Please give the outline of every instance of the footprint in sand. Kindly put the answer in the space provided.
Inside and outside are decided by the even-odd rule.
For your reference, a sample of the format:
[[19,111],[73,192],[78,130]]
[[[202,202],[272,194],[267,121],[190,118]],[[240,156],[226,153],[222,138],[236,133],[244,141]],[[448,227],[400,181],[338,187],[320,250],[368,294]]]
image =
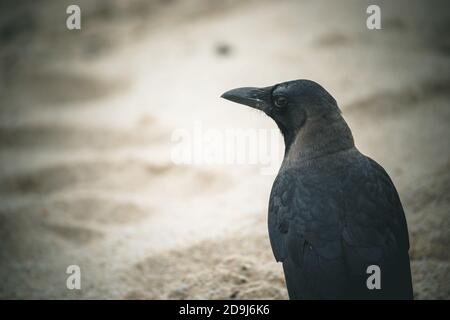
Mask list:
[[316,39],[314,43],[318,48],[322,48],[326,49],[333,48],[348,46],[352,41],[353,40],[349,38],[349,36],[344,33],[340,32],[335,32],[331,33],[327,33],[321,36],[317,39]]
[[41,124],[12,126],[4,125],[0,127],[0,147],[6,149],[15,149],[26,148],[31,151],[46,148],[63,152],[70,150],[70,152],[75,153],[80,150],[90,149],[95,150],[101,149],[105,150],[112,149],[117,150],[121,147],[150,147],[164,143],[169,140],[169,133],[163,128],[152,122],[151,126],[147,125],[149,119],[144,117],[138,125],[140,126],[138,130],[111,129],[99,127],[82,126],[67,124]]
[[63,224],[47,223],[43,224],[44,228],[58,237],[67,241],[78,245],[81,244],[87,244],[99,239],[103,238],[103,233],[97,230],[85,227],[76,226],[68,224],[67,223]]
[[[153,197],[162,193],[166,195],[189,195],[200,192],[198,188],[215,192],[219,192],[230,186],[230,181],[212,171],[206,169],[175,165],[170,163],[157,164],[138,159],[131,160],[123,159],[88,160],[75,161],[57,164],[46,167],[19,173],[4,177],[0,189],[0,194],[46,194],[59,193],[64,191],[85,190],[97,190],[112,193],[122,192],[127,193],[135,193],[140,191],[143,196],[151,193]],[[198,186],[195,192],[190,186]]]
[[151,216],[152,209],[136,203],[131,200],[117,200],[99,195],[91,196],[72,196],[55,199],[45,206],[46,210],[46,215],[49,220],[62,223],[69,221],[76,223],[83,223],[103,225],[119,225],[138,222],[147,217]]

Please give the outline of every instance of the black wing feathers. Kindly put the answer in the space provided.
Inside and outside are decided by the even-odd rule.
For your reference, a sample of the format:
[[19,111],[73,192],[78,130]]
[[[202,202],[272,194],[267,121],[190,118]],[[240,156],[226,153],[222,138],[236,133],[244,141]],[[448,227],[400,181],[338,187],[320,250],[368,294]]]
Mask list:
[[[307,176],[300,171],[287,171],[280,173],[275,182],[271,194],[269,208],[269,233],[273,251],[277,261],[283,261],[290,298],[412,298],[412,293],[408,252],[409,246],[406,222],[400,200],[393,184],[383,168],[371,159],[361,156],[351,165],[330,175],[309,171]],[[366,286],[366,268],[373,264],[380,266],[382,277],[382,290],[368,290]]]

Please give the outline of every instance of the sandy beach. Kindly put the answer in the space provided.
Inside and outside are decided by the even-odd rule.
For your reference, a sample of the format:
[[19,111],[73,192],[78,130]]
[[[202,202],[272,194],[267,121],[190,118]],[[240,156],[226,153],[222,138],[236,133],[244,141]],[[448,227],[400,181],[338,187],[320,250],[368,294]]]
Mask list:
[[[336,99],[354,135],[358,149],[381,164],[393,179],[405,209],[410,235],[414,295],[416,299],[450,299],[450,72],[450,11],[446,1],[378,1],[382,9],[382,30],[367,30],[366,23],[368,1],[236,1],[177,0],[155,1],[76,1],[82,9],[82,29],[70,31],[65,27],[66,7],[75,1],[17,2],[0,12],[0,299],[288,299],[281,265],[273,259],[267,232],[267,209],[270,189],[277,172],[262,174],[263,164],[173,163],[174,131],[192,132],[199,122],[204,130],[253,129],[268,132],[277,128],[270,118],[219,98],[225,90],[242,86],[264,86],[292,79],[309,78],[323,85]],[[81,269],[81,290],[66,289],[66,267],[77,264]],[[273,167],[278,168],[283,150],[281,137],[271,150]]]

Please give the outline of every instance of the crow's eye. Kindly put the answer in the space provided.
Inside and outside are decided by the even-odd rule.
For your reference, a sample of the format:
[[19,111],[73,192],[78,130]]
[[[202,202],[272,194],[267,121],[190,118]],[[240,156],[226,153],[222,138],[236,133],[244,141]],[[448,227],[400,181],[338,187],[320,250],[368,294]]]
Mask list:
[[283,96],[276,96],[274,99],[274,103],[278,108],[282,108],[286,106],[287,104],[287,99]]

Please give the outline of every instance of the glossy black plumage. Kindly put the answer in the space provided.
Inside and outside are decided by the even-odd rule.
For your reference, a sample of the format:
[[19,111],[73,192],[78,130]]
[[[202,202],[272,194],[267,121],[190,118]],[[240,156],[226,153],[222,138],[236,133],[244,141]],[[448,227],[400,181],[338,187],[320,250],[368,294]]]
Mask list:
[[[286,150],[283,163],[273,185],[270,197],[268,223],[270,240],[276,261],[282,262],[290,299],[412,299],[413,295],[408,251],[409,247],[408,233],[404,212],[397,192],[391,180],[383,168],[373,160],[360,153],[354,145],[352,134],[341,114],[333,97],[317,83],[307,80],[296,80],[264,88],[241,88],[229,91],[222,96],[227,99],[259,109],[275,120],[285,138]],[[365,282],[369,276],[366,271],[369,265],[378,265],[381,271],[381,289],[369,290]]]

